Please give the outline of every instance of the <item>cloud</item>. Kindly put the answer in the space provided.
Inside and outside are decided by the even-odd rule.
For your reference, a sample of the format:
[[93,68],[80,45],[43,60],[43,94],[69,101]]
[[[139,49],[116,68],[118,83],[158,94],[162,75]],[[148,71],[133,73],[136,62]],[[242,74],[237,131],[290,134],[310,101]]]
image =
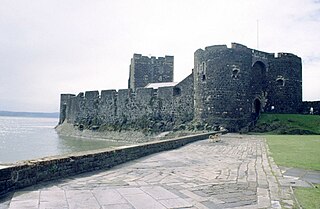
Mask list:
[[307,1],[294,0],[286,2],[274,0],[248,0],[244,1],[228,0],[223,1],[211,0],[163,0],[159,1],[137,0],[133,1],[127,0],[112,1],[108,0],[71,0],[67,1],[59,0],[26,1],[20,0],[2,0],[0,4],[0,86],[0,109],[4,109],[24,111],[57,111],[59,106],[59,93],[78,93],[78,91],[127,88],[127,84],[129,63],[133,53],[141,53],[147,55],[162,56],[166,54],[175,56],[175,80],[180,81],[191,72],[193,65],[193,54],[196,49],[216,44],[229,44],[233,42],[238,42],[255,49],[257,45],[257,20],[259,20],[259,49],[268,52],[292,52],[303,58],[303,84],[304,100],[320,100],[320,86],[314,79],[320,77],[318,60],[320,56],[316,47],[320,45],[319,34],[320,29],[319,16],[320,5],[318,1],[306,0]]

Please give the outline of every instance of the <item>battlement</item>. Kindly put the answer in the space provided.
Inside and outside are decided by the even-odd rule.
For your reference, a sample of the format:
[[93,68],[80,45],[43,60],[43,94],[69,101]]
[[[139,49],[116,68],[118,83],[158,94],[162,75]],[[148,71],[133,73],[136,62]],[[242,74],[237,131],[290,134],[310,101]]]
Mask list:
[[196,50],[195,55],[195,57],[201,58],[200,57],[209,55],[210,56],[214,55],[213,56],[217,57],[218,56],[214,54],[219,54],[220,58],[221,57],[225,54],[230,53],[235,51],[238,53],[243,53],[243,52],[247,53],[251,50],[246,46],[241,44],[235,43],[231,43],[231,47],[229,47],[226,45],[214,45],[205,47],[205,49],[204,50],[200,48],[201,49]]
[[291,53],[286,53],[280,52],[282,53],[278,53],[278,57],[280,58],[281,57],[297,57],[297,56]]
[[211,52],[224,50],[229,49],[243,49],[247,50],[248,48],[247,46],[237,43],[233,43],[235,42],[231,43],[231,47],[230,48],[226,45],[225,44],[221,45],[214,45],[205,47],[205,50],[201,49],[198,49],[196,52],[199,50],[199,52],[204,51],[209,51]]
[[215,51],[228,49],[227,45],[211,45],[213,46],[209,46],[205,47],[205,51]]
[[231,43],[231,48],[234,49],[243,49],[247,50],[249,48],[247,46],[237,43]]
[[274,58],[296,58],[301,59],[301,58],[294,54],[290,53],[285,53],[281,52],[276,54],[278,55]]
[[67,100],[71,98],[77,98],[88,101],[94,101],[99,100],[103,101],[111,99],[122,100],[124,100],[128,98],[136,98],[137,101],[141,100],[145,100],[146,96],[149,97],[164,97],[171,96],[167,94],[169,93],[172,94],[173,90],[176,86],[167,86],[163,87],[160,87],[156,89],[152,88],[138,88],[135,92],[130,89],[119,89],[118,91],[114,89],[107,90],[103,90],[102,89],[101,94],[97,90],[93,91],[86,91],[85,93],[81,92],[76,96],[75,94],[61,94],[61,97],[63,101]]
[[[222,59],[230,59],[230,56],[228,54],[232,53],[236,53],[244,55],[244,54],[251,53],[252,61],[252,66],[255,62],[259,61],[263,62],[268,68],[268,63],[274,61],[275,59],[282,60],[286,59],[287,60],[297,62],[301,62],[301,58],[291,53],[277,53],[279,54],[265,52],[255,49],[248,48],[247,46],[237,43],[231,43],[231,47],[227,47],[227,45],[217,45],[207,46],[204,50],[200,48],[200,49],[196,50],[195,54],[195,58],[198,59],[198,62],[205,62],[209,60],[216,59],[220,59],[222,62]],[[223,60],[227,62],[229,60]]]
[[100,97],[99,92],[100,91],[86,91],[85,94],[85,98],[88,100],[93,100]]
[[142,54],[136,54],[136,52],[133,56],[133,60],[137,61],[138,62],[142,60],[145,61],[151,61],[156,62],[154,61],[169,62],[173,62],[174,60],[174,56],[169,55],[165,55],[164,57],[159,56],[161,57],[151,56],[152,57],[147,56],[143,56]]
[[207,54],[213,54],[218,53],[222,51],[224,51],[228,49],[227,45],[211,45],[213,46],[208,46],[204,48],[206,49],[201,49],[201,48],[195,51],[194,56],[198,58],[200,58],[206,55]]
[[254,57],[258,57],[266,59],[271,59],[275,57],[275,54],[273,53],[269,53],[254,49],[251,49],[252,55]]

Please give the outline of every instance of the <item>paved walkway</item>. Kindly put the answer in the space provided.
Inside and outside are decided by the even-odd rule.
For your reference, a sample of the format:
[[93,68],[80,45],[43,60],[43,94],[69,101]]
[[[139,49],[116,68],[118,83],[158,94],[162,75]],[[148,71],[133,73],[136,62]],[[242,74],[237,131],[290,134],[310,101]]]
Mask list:
[[284,176],[288,178],[294,178],[302,180],[310,184],[320,184],[320,171],[307,170],[296,168],[292,168],[280,167],[281,170]]
[[308,186],[307,182],[297,179],[283,177],[280,170],[269,156],[264,138],[256,136],[246,136],[234,134],[221,135],[221,142],[214,143],[207,140],[196,142],[175,150],[159,153],[124,164],[105,171],[84,174],[62,180],[45,183],[15,192],[12,197],[0,204],[0,208],[78,208],[94,209],[107,208],[119,208],[123,209],[136,208],[140,209],[163,208],[279,208],[292,208],[295,202],[292,192],[291,185],[297,185]]

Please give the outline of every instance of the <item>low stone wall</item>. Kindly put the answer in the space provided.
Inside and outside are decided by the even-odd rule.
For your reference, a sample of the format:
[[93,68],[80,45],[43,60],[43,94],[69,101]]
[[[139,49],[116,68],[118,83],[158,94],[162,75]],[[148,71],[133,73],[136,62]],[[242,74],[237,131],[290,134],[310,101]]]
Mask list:
[[110,168],[117,165],[145,156],[162,151],[174,149],[195,141],[206,139],[212,134],[217,133],[218,132],[212,132],[208,133],[200,134],[172,139],[158,141],[110,149],[104,149],[78,153],[74,153],[68,155],[43,158],[35,160],[22,162],[0,169],[0,196],[2,196],[9,192],[36,184],[42,182],[67,177],[81,173]]

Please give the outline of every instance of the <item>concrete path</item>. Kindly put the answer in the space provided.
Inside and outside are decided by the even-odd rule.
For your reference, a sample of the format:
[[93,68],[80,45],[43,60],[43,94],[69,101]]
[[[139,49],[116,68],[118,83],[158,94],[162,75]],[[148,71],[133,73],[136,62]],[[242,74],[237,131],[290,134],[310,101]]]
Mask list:
[[213,143],[208,140],[196,142],[175,150],[159,153],[117,166],[109,170],[81,175],[53,182],[45,183],[15,192],[12,196],[0,203],[0,208],[8,208],[12,209],[21,208],[83,208],[87,209],[114,208],[128,209],[133,208],[143,209],[178,208],[261,208],[292,208],[295,202],[291,186],[296,185],[308,186],[307,182],[297,179],[283,177],[280,170],[269,156],[267,147],[264,138],[256,136],[247,136],[232,134],[222,135],[220,142]]

